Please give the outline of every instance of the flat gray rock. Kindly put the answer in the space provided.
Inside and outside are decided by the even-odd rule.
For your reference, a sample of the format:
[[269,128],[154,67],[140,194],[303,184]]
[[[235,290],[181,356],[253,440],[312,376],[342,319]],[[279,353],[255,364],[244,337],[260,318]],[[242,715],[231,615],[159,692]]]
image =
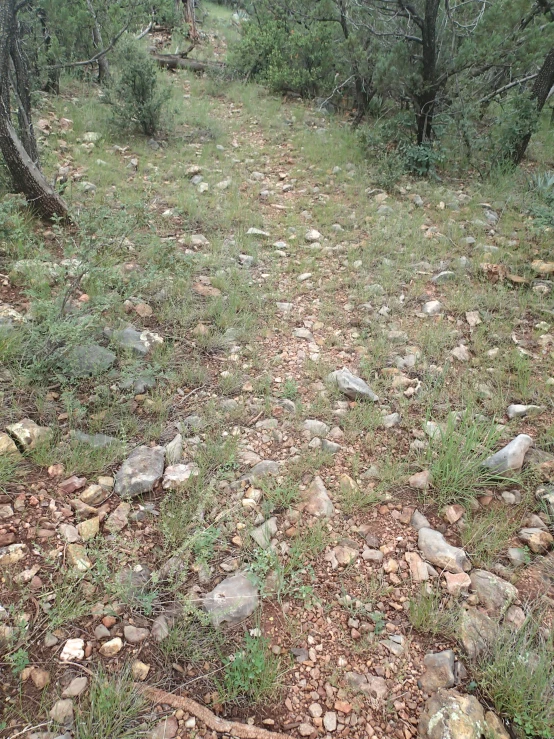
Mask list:
[[480,604],[484,606],[489,614],[495,616],[501,616],[508,608],[518,596],[518,592],[515,586],[494,574],[485,570],[474,570],[470,575],[472,591],[478,595]]
[[266,549],[269,547],[272,537],[276,534],[278,529],[277,524],[277,518],[272,517],[250,532],[251,536],[261,548]]
[[440,688],[452,688],[455,684],[455,675],[454,671],[455,665],[455,655],[453,651],[449,649],[438,653],[430,653],[426,654],[423,661],[425,668],[425,673],[421,676],[420,681],[424,691],[430,694],[434,693]]
[[100,375],[109,370],[117,359],[115,353],[106,348],[96,344],[91,344],[84,346],[79,346],[72,349],[63,358],[64,368],[72,378],[81,378]]
[[134,497],[151,491],[162,477],[164,471],[165,449],[159,446],[155,447],[140,446],[131,453],[117,472],[115,482],[115,492],[121,497]]
[[343,367],[342,369],[334,371],[328,375],[328,381],[336,385],[345,396],[353,400],[358,399],[367,399],[374,402],[378,401],[378,397],[364,380],[351,373],[347,368]]
[[251,482],[261,479],[270,475],[275,476],[279,474],[279,465],[276,461],[268,460],[263,460],[255,465],[249,472],[242,476],[241,480],[248,480]]
[[482,464],[491,470],[491,472],[498,474],[511,470],[520,470],[523,465],[525,455],[533,444],[533,439],[529,436],[525,434],[520,434],[510,442],[505,447],[489,457]]
[[471,569],[471,564],[467,555],[463,549],[455,547],[449,544],[441,533],[433,529],[424,527],[419,529],[418,538],[418,545],[425,559],[433,565],[453,573],[469,572]]
[[321,478],[317,475],[303,495],[304,504],[304,510],[313,516],[327,518],[331,517],[334,513],[334,507]]
[[484,652],[495,638],[497,634],[498,627],[497,622],[492,619],[483,612],[473,607],[463,611],[458,623],[456,637],[461,643],[470,658],[474,659]]
[[210,616],[213,624],[216,628],[224,622],[232,624],[238,623],[252,614],[258,605],[258,596],[257,589],[244,574],[240,573],[226,578],[202,599],[204,609]]

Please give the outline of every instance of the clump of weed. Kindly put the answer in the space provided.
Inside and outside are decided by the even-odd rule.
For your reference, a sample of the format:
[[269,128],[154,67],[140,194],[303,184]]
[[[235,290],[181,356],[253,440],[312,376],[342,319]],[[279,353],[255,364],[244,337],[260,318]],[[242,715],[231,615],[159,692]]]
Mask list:
[[515,631],[505,627],[501,628],[488,650],[477,659],[474,665],[474,675],[480,689],[487,698],[492,701],[498,713],[512,721],[518,737],[539,737],[547,739],[554,735],[554,632],[549,631],[547,635],[536,620],[529,618],[521,628]]
[[246,635],[242,648],[233,655],[224,659],[224,665],[223,678],[217,682],[220,699],[224,702],[236,702],[240,700],[246,700],[250,704],[257,704],[272,697],[277,691],[281,672],[279,659],[269,651],[269,642],[265,637]]
[[452,637],[455,631],[455,627],[459,616],[458,606],[449,604],[438,591],[430,590],[423,586],[417,596],[410,599],[408,613],[410,621],[416,630],[425,633],[447,637]]
[[471,557],[474,565],[488,569],[497,559],[499,554],[506,551],[516,531],[521,528],[521,518],[510,514],[505,508],[481,511],[469,517],[461,533],[463,547]]

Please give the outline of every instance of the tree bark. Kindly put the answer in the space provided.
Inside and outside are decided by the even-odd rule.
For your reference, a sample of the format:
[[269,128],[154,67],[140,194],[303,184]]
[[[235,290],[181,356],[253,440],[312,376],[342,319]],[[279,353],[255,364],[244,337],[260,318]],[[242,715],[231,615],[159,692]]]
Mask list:
[[[20,31],[16,15],[16,0],[0,0],[0,149],[13,181],[16,190],[23,193],[31,206],[41,215],[49,219],[57,216],[66,219],[68,215],[68,209],[64,202],[49,184],[39,168],[36,141],[31,121],[31,110],[26,61],[20,50]],[[20,139],[11,121],[10,92],[10,77],[13,81],[19,109],[19,119],[22,135]],[[14,68],[10,76],[10,66]]]
[[[548,98],[550,91],[554,84],[554,48],[552,48],[547,55],[539,72],[535,80],[531,93],[531,99],[535,104],[537,119],[540,114]],[[528,130],[515,147],[512,153],[512,160],[516,165],[520,164],[523,159],[533,133],[534,124],[531,124]]]
[[421,23],[422,41],[422,89],[415,94],[417,133],[417,144],[421,145],[432,142],[433,136],[433,122],[437,95],[436,74],[436,25],[441,0],[425,0],[425,13]]
[[[86,0],[87,7],[93,21],[93,26],[92,30],[94,47],[98,50],[102,50],[104,47],[101,30],[93,4],[91,0]],[[108,60],[106,54],[98,58],[98,82],[101,84],[107,81],[110,73]]]

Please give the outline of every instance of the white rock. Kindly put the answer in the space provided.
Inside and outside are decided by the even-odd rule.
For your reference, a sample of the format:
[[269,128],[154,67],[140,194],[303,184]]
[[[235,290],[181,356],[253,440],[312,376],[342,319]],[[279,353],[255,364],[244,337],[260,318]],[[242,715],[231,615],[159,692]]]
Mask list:
[[78,638],[74,638],[66,641],[60,655],[60,659],[62,662],[75,660],[79,661],[84,659],[84,651],[85,643],[83,639]]
[[521,469],[524,459],[526,453],[533,444],[533,439],[529,436],[525,434],[520,434],[502,449],[492,455],[483,462],[483,465],[488,468],[493,472],[499,474],[511,470],[517,470]]

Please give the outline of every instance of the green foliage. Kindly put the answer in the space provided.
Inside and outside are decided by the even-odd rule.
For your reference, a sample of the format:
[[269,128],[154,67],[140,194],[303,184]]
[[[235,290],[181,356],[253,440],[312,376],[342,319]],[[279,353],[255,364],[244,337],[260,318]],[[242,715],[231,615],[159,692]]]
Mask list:
[[125,38],[119,46],[117,60],[118,68],[108,92],[107,101],[111,104],[114,123],[122,129],[137,128],[145,135],[152,136],[159,132],[172,93],[166,82],[162,79],[155,62],[145,49],[132,38]]
[[280,673],[279,660],[269,650],[269,641],[263,637],[246,634],[242,649],[230,657],[224,659],[224,666],[223,679],[217,682],[220,699],[224,702],[235,702],[241,699],[245,699],[251,704],[255,705],[272,697],[277,690]]
[[428,589],[423,585],[418,595],[410,599],[409,603],[408,614],[411,623],[417,631],[443,637],[453,637],[459,616],[457,606],[451,604],[437,591]]
[[554,633],[550,630],[547,635],[531,617],[521,628],[516,630],[504,626],[499,629],[496,638],[487,651],[481,655],[474,665],[475,677],[480,690],[494,705],[497,711],[511,721],[519,737],[538,737],[548,739],[554,735]]
[[143,714],[146,707],[145,701],[134,685],[130,669],[125,668],[115,675],[106,673],[102,665],[91,681],[90,687],[84,699],[77,708],[74,732],[75,739],[96,739],[100,737],[110,737],[110,739],[137,739],[144,735]]
[[24,669],[30,664],[29,655],[27,651],[23,648],[19,648],[19,649],[12,653],[7,656],[6,659],[14,675],[19,676]]

